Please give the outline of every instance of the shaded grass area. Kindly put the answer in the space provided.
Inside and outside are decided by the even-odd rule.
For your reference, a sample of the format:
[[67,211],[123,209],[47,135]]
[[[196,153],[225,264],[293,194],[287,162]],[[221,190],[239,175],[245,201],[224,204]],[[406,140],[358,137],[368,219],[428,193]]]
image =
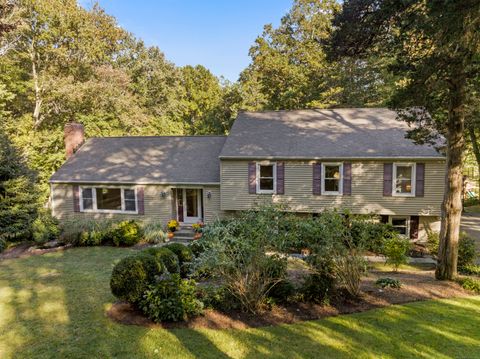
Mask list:
[[68,251],[0,262],[0,358],[94,358],[259,358],[263,357],[296,358],[405,357],[437,358],[460,357],[476,357],[480,348],[480,297],[421,302],[296,324],[243,330],[178,329],[168,330],[123,325],[111,322],[105,315],[105,311],[114,300],[109,290],[110,273],[116,260],[133,253],[131,249],[99,247],[95,248],[76,248]]

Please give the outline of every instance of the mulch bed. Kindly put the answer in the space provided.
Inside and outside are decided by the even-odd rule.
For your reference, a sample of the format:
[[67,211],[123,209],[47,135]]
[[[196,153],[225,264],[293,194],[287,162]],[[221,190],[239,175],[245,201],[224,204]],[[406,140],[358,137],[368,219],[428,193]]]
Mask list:
[[39,248],[35,245],[31,243],[21,243],[6,250],[0,254],[0,260],[4,259],[21,258],[36,255],[41,255],[47,253],[62,251],[73,247],[70,244],[53,246],[50,248]]
[[[228,328],[241,329],[282,324],[316,319],[350,313],[361,312],[372,309],[391,305],[431,299],[458,297],[472,295],[463,289],[455,282],[439,281],[435,280],[433,271],[405,271],[393,272],[371,271],[369,275],[362,280],[362,294],[360,298],[353,300],[348,300],[340,296],[332,298],[330,305],[324,306],[312,303],[298,303],[286,305],[276,305],[271,310],[259,315],[252,315],[236,311],[226,313],[215,310],[206,310],[203,316],[197,317],[185,322],[155,324],[127,303],[123,302],[114,303],[107,312],[107,316],[113,320],[122,324],[143,326],[151,328],[201,328],[224,329]],[[380,289],[374,283],[380,277],[388,277],[401,280],[402,289]]]

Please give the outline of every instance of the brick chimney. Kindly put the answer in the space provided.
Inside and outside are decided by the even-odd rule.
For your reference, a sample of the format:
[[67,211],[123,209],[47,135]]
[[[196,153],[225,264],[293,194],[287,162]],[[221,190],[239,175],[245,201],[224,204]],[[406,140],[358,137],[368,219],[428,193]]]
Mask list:
[[84,141],[84,128],[83,124],[78,123],[74,122],[70,122],[65,125],[64,130],[64,138],[66,154],[66,159],[70,158],[83,143]]

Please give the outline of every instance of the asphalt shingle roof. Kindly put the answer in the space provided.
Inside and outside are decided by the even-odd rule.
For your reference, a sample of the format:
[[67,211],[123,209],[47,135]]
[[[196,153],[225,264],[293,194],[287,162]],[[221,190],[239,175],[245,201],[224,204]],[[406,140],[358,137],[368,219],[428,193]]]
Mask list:
[[159,136],[157,137],[117,137],[91,138],[87,140],[73,156],[68,159],[65,163],[51,178],[50,182],[119,183],[220,183],[220,167],[219,154],[225,142],[225,136]]
[[326,110],[320,109],[285,111],[245,112],[240,113],[235,122],[220,154],[220,158],[296,158],[301,159],[350,158],[444,158],[430,145],[415,145],[412,141],[404,138],[409,126],[404,122],[397,120],[395,112],[384,108],[362,108],[360,109],[336,109]]

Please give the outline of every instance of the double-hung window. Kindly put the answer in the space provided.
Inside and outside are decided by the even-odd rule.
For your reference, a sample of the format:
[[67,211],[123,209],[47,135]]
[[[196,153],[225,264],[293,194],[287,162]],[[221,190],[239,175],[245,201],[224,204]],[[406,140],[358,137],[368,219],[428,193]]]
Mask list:
[[276,163],[265,163],[267,164],[258,163],[256,173],[257,171],[257,193],[270,194],[275,193],[276,187]]
[[108,187],[81,187],[80,195],[81,211],[105,212],[114,213],[121,213],[125,212],[130,213],[137,213],[137,202],[135,189],[130,188]]
[[322,194],[327,195],[341,195],[343,191],[343,185],[342,181],[343,179],[343,163],[322,163],[322,174],[323,172],[322,181]]
[[393,190],[392,192],[394,196],[415,196],[415,163],[394,163],[393,168]]

